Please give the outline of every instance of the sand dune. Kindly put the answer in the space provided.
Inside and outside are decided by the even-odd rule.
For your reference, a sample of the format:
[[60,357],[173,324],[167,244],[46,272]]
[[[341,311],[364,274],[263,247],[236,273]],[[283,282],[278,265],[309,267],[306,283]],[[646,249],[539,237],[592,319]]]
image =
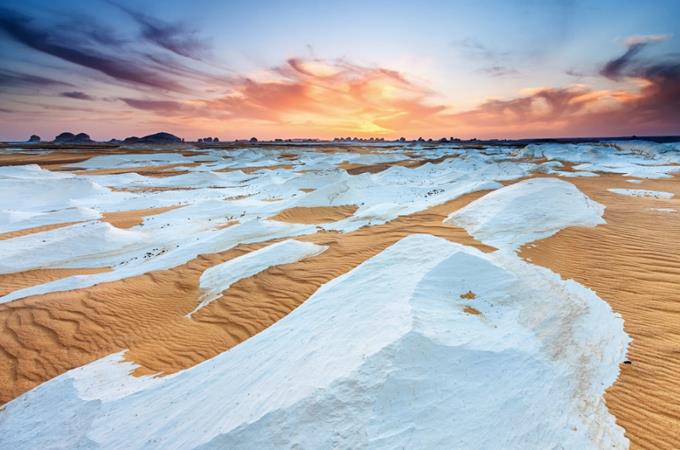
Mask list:
[[144,217],[158,214],[178,208],[180,206],[168,206],[170,207],[148,208],[128,211],[112,212],[102,214],[102,221],[107,222],[116,227],[121,228],[130,228],[134,226],[139,225],[143,222]]
[[105,268],[70,268],[66,269],[55,268],[37,269],[22,272],[6,274],[0,274],[0,297],[16,290],[40,284],[74,275],[94,274],[109,271]]
[[292,169],[294,165],[290,164],[276,164],[274,165],[260,166],[238,167],[232,167],[220,169],[216,170],[216,172],[224,172],[241,171],[247,174],[250,174],[261,170]]
[[622,196],[607,190],[624,186],[624,177],[604,174],[599,179],[575,178],[570,180],[595,201],[607,206],[604,217],[607,223],[593,228],[568,228],[549,238],[523,248],[521,255],[534,263],[548,267],[567,278],[572,278],[594,290],[624,317],[626,331],[633,339],[628,352],[629,364],[622,365],[620,377],[606,395],[606,403],[631,442],[631,448],[680,448],[680,385],[677,380],[680,369],[680,336],[678,329],[680,316],[680,214],[665,214],[654,209],[661,207],[679,208],[680,176],[667,180],[645,180],[640,184],[646,189],[676,193],[676,200]]
[[72,225],[79,223],[80,222],[67,222],[61,223],[37,226],[9,232],[4,233],[0,233],[0,240],[10,239],[28,235],[31,234],[43,232],[55,229]]
[[358,207],[354,205],[342,205],[344,206],[322,207],[295,207],[287,209],[274,216],[270,217],[271,220],[293,223],[314,224],[330,223],[352,216]]
[[102,169],[84,170],[79,171],[71,169],[74,174],[83,175],[109,175],[129,173],[136,173],[140,175],[154,177],[168,177],[190,173],[188,170],[172,170],[181,167],[195,167],[201,164],[199,163],[186,162],[188,163],[182,163],[134,167],[122,167]]
[[383,225],[361,229],[347,234],[326,232],[298,238],[330,247],[323,254],[294,263],[274,267],[232,285],[221,297],[189,318],[185,317],[199,302],[199,277],[205,269],[277,241],[241,246],[221,254],[203,255],[179,267],[79,290],[32,297],[0,305],[0,321],[3,325],[0,341],[3,357],[0,366],[0,381],[4,387],[0,402],[6,402],[36,385],[70,369],[123,349],[129,348],[126,358],[140,365],[135,374],[173,373],[219,354],[266,328],[293,310],[323,284],[346,272],[411,233],[428,233],[488,251],[492,249],[475,241],[462,229],[441,223],[447,215],[484,194],[477,192],[417,214],[403,217]]

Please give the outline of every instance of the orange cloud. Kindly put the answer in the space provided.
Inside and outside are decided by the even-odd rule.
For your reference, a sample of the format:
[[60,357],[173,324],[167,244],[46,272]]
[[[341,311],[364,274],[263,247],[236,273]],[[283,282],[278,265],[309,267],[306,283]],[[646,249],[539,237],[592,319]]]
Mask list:
[[676,82],[678,75],[677,66],[659,65],[633,73],[639,90],[595,90],[583,85],[560,88],[548,87],[523,90],[523,95],[515,98],[487,100],[472,110],[455,113],[433,91],[411,81],[401,73],[383,68],[359,66],[346,61],[292,58],[286,64],[252,76],[230,79],[222,95],[206,99],[169,100],[165,99],[121,99],[129,106],[163,118],[164,123],[189,131],[224,135],[225,129],[236,135],[257,135],[264,138],[301,136],[329,137],[340,136],[409,136],[512,137],[660,133],[677,127],[677,108],[669,108],[669,102],[678,98]]
[[209,99],[176,101],[122,98],[128,106],[166,116],[181,116],[184,122],[193,121],[200,129],[221,123],[223,127],[236,123],[249,123],[251,129],[269,130],[267,134],[318,136],[327,137],[342,135],[392,135],[403,130],[413,130],[427,127],[429,121],[434,121],[446,106],[433,103],[434,93],[410,81],[398,72],[382,68],[366,67],[341,61],[308,60],[293,57],[285,65],[251,77],[243,77],[232,80],[225,95]]

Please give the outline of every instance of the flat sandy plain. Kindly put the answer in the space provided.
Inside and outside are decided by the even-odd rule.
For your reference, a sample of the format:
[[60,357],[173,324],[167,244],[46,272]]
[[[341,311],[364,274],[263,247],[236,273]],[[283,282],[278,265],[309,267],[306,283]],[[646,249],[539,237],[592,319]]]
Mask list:
[[[5,149],[0,152],[0,399],[0,447],[35,448],[59,441],[64,445],[192,448],[202,445],[240,448],[337,446],[479,448],[544,448],[562,444],[566,448],[680,448],[680,145],[633,142],[464,147],[456,144],[243,146],[201,148]],[[264,355],[269,349],[282,359],[291,350],[290,367],[256,374],[246,368],[250,352]],[[197,399],[229,397],[237,408],[203,416],[180,393],[190,385]],[[164,429],[192,408],[192,429],[179,429],[182,439]],[[413,367],[431,367],[427,373],[382,380],[376,374],[398,373]],[[200,377],[222,370],[229,375],[203,387]],[[477,401],[456,405],[443,393],[449,391]],[[253,392],[238,402],[227,392],[244,379],[239,392]],[[439,361],[440,345],[452,352],[453,367]],[[417,392],[424,405],[409,404],[407,392]],[[308,380],[303,366],[326,377]],[[334,302],[352,309],[335,316]],[[475,385],[477,369],[491,378]],[[414,336],[427,337],[426,345],[411,342]],[[532,429],[517,429],[524,421],[533,421]],[[464,417],[443,427],[445,417]],[[102,405],[95,413],[89,408],[93,399]],[[443,294],[443,305],[426,303]],[[505,366],[513,381],[502,381]],[[406,298],[398,309],[392,297]],[[329,344],[312,350],[315,341]]]

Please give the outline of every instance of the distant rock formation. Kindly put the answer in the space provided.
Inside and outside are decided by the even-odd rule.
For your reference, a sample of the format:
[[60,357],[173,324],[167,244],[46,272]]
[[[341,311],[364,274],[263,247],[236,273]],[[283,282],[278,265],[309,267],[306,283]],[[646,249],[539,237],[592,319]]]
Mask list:
[[135,136],[130,137],[126,138],[123,142],[125,144],[174,144],[184,142],[181,138],[166,132],[161,132],[149,135],[140,138]]
[[40,136],[34,134],[32,135],[31,135],[28,141],[30,143],[40,142],[41,140]]
[[251,137],[249,141],[251,143],[257,143],[258,141],[259,140],[255,137]]
[[200,138],[196,141],[199,143],[215,143],[219,142],[219,139],[216,137],[207,137],[203,138]]
[[75,144],[90,143],[94,142],[87,133],[82,133],[74,134],[70,132],[63,132],[56,136],[53,142],[60,144]]

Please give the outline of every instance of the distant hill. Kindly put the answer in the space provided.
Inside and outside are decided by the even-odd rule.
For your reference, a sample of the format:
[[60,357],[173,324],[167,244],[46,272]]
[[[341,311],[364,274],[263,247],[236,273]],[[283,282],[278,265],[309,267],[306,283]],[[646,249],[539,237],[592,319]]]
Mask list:
[[53,142],[60,144],[71,144],[92,143],[94,142],[87,133],[82,133],[74,134],[70,132],[63,132],[56,136]]
[[149,135],[140,138],[135,136],[130,137],[126,138],[123,142],[125,144],[169,144],[180,143],[184,141],[182,139],[172,134],[165,132],[161,132]]

